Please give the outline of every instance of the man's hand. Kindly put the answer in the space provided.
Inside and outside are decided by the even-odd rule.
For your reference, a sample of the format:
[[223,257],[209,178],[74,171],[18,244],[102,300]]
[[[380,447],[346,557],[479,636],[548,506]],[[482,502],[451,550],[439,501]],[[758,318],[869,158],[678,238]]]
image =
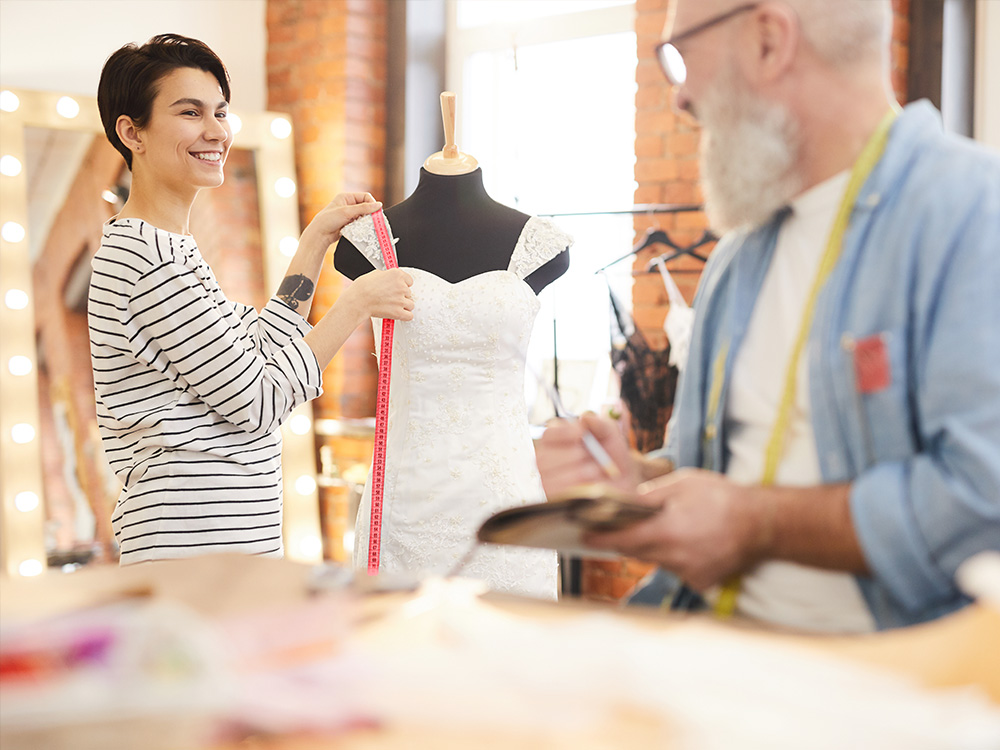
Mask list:
[[763,560],[776,559],[828,570],[868,575],[869,570],[851,521],[849,483],[796,487],[741,486],[716,473],[697,469],[682,469],[638,486],[639,501],[663,506],[661,511],[653,518],[618,532],[588,536],[586,544],[656,563],[680,576],[692,588],[701,591],[748,571]]
[[[536,448],[536,459],[546,497],[551,497],[575,486],[600,482],[609,483],[633,495],[640,480],[639,468],[619,427],[613,420],[602,418],[588,412],[576,420],[558,419],[550,421]],[[584,445],[583,436],[587,431],[600,443],[619,469],[621,476],[612,482],[605,471]]]
[[752,567],[761,559],[770,542],[774,531],[770,515],[771,506],[751,488],[735,484],[716,473],[694,469],[683,469],[639,485],[640,501],[663,506],[661,512],[651,519],[617,532],[590,535],[585,539],[588,545],[617,551],[625,555],[656,563],[676,573],[695,590],[702,591]]

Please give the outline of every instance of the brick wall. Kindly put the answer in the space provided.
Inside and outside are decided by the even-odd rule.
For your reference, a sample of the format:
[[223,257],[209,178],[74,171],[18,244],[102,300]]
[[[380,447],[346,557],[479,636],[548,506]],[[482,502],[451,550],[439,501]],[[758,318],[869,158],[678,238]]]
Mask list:
[[[670,0],[636,0],[636,29],[638,52],[636,108],[636,130],[635,203],[701,203],[703,199],[699,185],[698,162],[699,127],[686,117],[678,116],[671,108],[672,94],[660,71],[653,52],[654,45],[660,39]],[[621,598],[650,567],[632,561],[610,562],[585,561],[582,573],[583,594],[589,598],[610,600]],[[634,318],[655,348],[667,344],[662,325],[669,306],[665,290],[658,274],[636,275],[633,294]],[[634,224],[637,242],[651,226],[663,228],[680,244],[689,244],[698,239],[707,225],[704,213],[698,212],[671,215],[637,216]],[[899,101],[906,101],[906,77],[908,58],[910,0],[893,0],[894,23],[892,49],[892,81]],[[700,275],[700,262],[685,257],[671,264],[672,275],[688,302],[692,301]],[[649,260],[663,248],[649,248],[637,257],[633,270],[642,271]],[[699,251],[710,251],[710,245]]]
[[[267,31],[268,109],[290,113],[294,127],[300,220],[304,227],[337,193],[365,189],[380,198],[384,188],[386,41],[386,0],[269,0],[267,7]],[[325,394],[314,404],[318,417],[369,416],[374,413],[374,376],[371,367],[372,335],[366,326],[361,328],[323,374]],[[333,305],[345,282],[332,267],[332,254],[320,280],[312,314],[316,320]]]
[[[300,217],[303,227],[337,192],[366,190],[381,199],[385,185],[385,91],[387,40],[387,0],[268,0],[266,17],[268,36],[267,68],[268,82],[268,109],[290,113],[294,127]],[[359,328],[324,372],[324,395],[314,403],[316,418],[366,417],[373,416],[377,374],[373,355],[374,343],[370,325]],[[321,515],[327,543],[327,557],[342,558],[340,541],[346,522],[346,489],[338,487],[320,489]],[[329,438],[318,441],[331,447],[339,474],[371,459],[371,441],[348,438]],[[312,313],[314,321],[331,307],[347,282],[332,267],[332,251],[318,286]]]

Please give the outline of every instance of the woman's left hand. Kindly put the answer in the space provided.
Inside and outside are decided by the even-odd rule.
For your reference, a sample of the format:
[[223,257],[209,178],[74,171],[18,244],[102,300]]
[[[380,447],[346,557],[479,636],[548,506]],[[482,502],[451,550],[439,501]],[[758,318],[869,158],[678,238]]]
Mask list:
[[317,213],[303,232],[299,244],[316,242],[324,253],[331,245],[339,240],[342,228],[361,216],[372,213],[383,206],[368,192],[339,193],[333,200]]

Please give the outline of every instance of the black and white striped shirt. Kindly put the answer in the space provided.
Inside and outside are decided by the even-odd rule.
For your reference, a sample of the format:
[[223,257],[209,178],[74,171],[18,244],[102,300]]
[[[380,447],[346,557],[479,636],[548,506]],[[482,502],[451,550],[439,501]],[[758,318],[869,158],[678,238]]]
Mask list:
[[322,374],[313,352],[301,338],[311,327],[301,316],[275,297],[261,311],[227,300],[191,236],[166,232],[138,219],[121,219],[106,224],[102,244],[93,260],[88,313],[99,428],[109,462],[124,486],[111,519],[124,564],[221,552],[236,552],[274,556],[282,555],[281,423],[294,407],[321,394]]

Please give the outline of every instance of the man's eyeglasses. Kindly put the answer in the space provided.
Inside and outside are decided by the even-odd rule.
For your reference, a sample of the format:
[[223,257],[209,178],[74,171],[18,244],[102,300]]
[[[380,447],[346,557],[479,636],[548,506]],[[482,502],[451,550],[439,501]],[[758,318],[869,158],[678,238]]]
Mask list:
[[746,3],[707,20],[657,45],[655,49],[657,58],[663,73],[667,79],[672,85],[679,86],[685,82],[687,71],[682,55],[677,48],[676,44],[723,22],[739,14],[756,8],[761,3]]

